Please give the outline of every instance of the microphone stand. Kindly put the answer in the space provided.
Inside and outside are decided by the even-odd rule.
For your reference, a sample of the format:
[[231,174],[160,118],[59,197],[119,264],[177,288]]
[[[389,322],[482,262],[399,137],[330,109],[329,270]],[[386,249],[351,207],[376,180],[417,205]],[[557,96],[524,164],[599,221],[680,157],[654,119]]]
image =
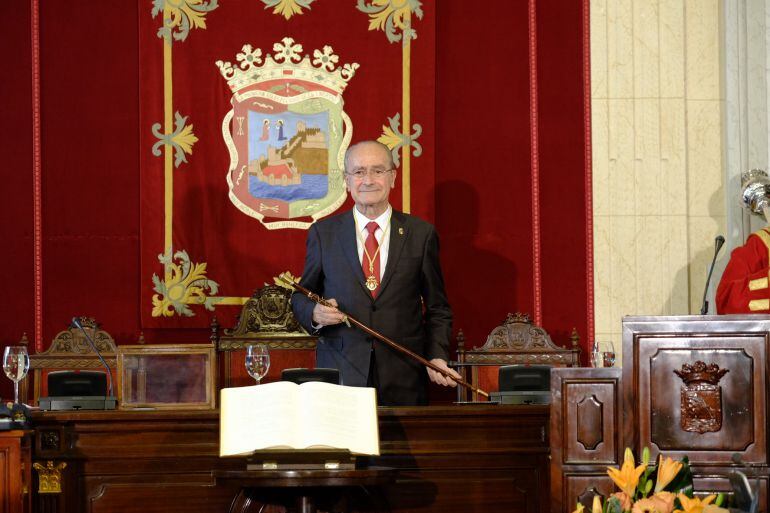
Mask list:
[[718,235],[715,239],[715,250],[708,274],[703,296],[702,307],[700,313],[702,315],[706,315],[708,311],[708,304],[707,295],[711,277],[714,269],[717,256],[721,248],[725,241],[724,237],[722,235]]
[[104,405],[104,409],[115,409],[116,406],[115,399],[113,392],[113,385],[111,369],[96,346],[96,345],[83,326],[78,317],[73,317],[72,322],[72,326],[77,328],[82,332],[90,346],[102,364],[103,364],[107,371],[108,394],[105,398]]
[[323,298],[297,283],[289,273],[283,273],[277,277],[282,282],[290,286],[299,292],[304,294],[313,301],[324,306],[335,308],[343,314],[345,323],[349,326],[353,324],[368,334],[387,344],[401,353],[417,361],[427,367],[441,374],[445,377],[470,390],[477,393],[482,396],[489,398],[489,394],[486,392],[459,378],[455,377],[426,359],[376,331],[370,328],[353,317],[343,312]]

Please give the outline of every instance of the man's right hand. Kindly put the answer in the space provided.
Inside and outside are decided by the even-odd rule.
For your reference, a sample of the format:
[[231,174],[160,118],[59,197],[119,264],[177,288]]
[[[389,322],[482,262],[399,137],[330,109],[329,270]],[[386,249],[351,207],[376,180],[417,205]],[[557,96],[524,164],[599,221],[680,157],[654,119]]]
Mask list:
[[324,326],[337,324],[343,322],[345,316],[337,309],[338,303],[334,298],[325,300],[334,307],[325,306],[317,303],[314,308],[312,317],[314,325],[321,327]]

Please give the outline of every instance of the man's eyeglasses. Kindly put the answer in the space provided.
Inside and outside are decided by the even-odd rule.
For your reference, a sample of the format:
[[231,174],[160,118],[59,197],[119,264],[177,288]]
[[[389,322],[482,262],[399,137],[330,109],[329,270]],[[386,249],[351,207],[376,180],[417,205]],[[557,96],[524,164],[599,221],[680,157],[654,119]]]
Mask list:
[[369,174],[376,178],[380,178],[391,172],[394,169],[390,168],[375,167],[371,168],[356,168],[346,174],[355,178],[356,179],[362,179]]

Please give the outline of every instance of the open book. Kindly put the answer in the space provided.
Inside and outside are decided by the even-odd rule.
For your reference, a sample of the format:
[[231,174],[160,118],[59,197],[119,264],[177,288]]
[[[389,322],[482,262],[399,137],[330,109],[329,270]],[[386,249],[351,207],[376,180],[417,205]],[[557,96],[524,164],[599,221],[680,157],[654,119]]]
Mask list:
[[379,442],[375,390],[371,388],[349,387],[320,382],[309,382],[299,385],[289,382],[277,382],[253,386],[221,389],[220,409],[220,456],[248,455],[256,450],[271,449],[300,449],[323,448],[348,449],[353,454],[379,455]]

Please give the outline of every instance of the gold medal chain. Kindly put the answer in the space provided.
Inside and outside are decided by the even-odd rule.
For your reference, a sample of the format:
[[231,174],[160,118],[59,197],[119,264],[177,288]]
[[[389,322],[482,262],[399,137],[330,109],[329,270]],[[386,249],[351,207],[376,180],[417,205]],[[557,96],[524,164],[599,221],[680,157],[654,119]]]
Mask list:
[[[364,253],[368,261],[369,265],[368,265],[370,274],[373,275],[374,273],[374,267],[373,262],[379,253],[383,243],[378,243],[378,247],[373,256],[370,256],[366,246],[365,240],[363,239],[357,220],[355,220],[356,224],[356,233],[358,238],[361,243]],[[388,222],[386,227],[383,232],[382,241],[384,242],[390,228],[390,222]]]

